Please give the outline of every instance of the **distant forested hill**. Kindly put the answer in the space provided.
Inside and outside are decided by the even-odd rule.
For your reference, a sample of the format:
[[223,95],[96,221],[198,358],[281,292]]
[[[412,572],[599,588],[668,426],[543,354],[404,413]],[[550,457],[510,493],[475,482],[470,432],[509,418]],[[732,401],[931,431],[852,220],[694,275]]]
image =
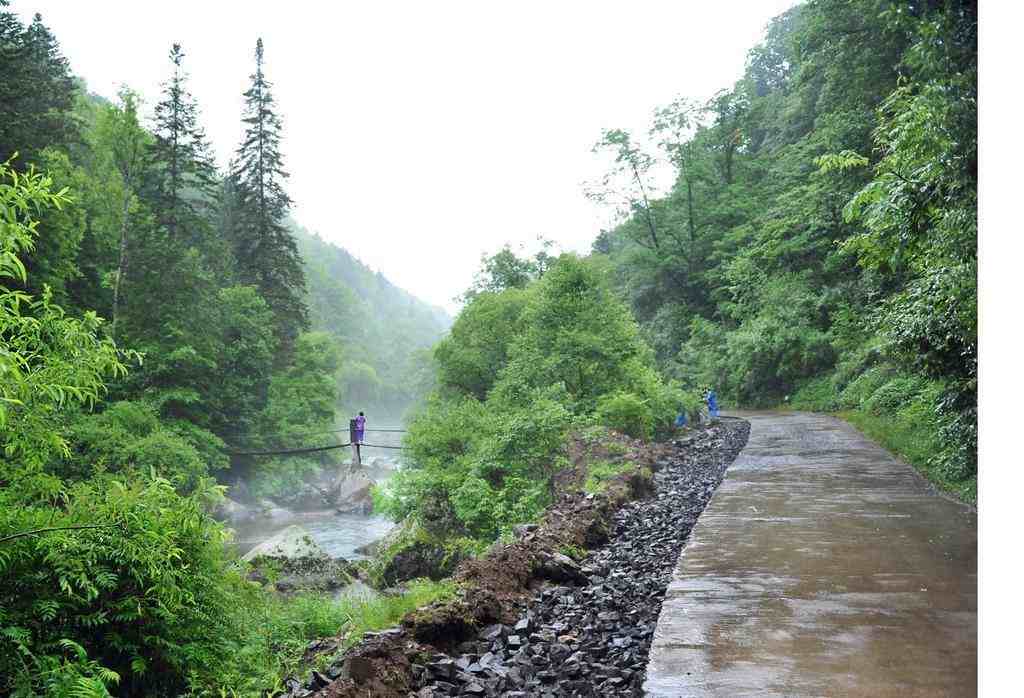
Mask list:
[[307,300],[314,329],[327,332],[339,339],[343,347],[343,361],[339,377],[342,415],[362,409],[377,414],[378,419],[399,419],[404,410],[430,389],[432,378],[429,349],[451,325],[452,320],[443,309],[426,304],[368,267],[342,248],[291,222],[290,226],[305,264],[308,296]]

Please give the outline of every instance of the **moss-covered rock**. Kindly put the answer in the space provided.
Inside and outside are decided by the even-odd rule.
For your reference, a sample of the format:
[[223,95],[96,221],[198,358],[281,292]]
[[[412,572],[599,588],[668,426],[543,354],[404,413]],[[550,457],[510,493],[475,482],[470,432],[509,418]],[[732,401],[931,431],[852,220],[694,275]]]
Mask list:
[[391,587],[412,579],[425,578],[437,581],[452,575],[460,562],[479,552],[480,543],[464,538],[442,539],[433,534],[425,527],[414,520],[407,520],[379,543],[374,558],[368,566],[368,572],[373,583],[380,588]]

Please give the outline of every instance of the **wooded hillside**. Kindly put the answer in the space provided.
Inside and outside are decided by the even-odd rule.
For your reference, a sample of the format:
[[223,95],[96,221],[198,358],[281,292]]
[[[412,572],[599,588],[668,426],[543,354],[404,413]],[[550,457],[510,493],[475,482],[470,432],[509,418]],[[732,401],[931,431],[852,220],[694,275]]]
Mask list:
[[[591,194],[620,208],[623,224],[600,235],[593,250],[610,261],[618,290],[629,303],[665,370],[688,386],[714,385],[728,404],[747,406],[787,405],[814,410],[849,410],[848,417],[925,470],[941,485],[971,500],[975,491],[977,368],[977,10],[974,2],[895,3],[876,0],[812,0],[772,20],[763,42],[750,51],[744,76],[706,102],[683,97],[656,111],[648,135],[607,131],[596,148],[615,157],[615,167]],[[654,197],[653,165],[658,161],[671,163],[677,175],[670,190]]]

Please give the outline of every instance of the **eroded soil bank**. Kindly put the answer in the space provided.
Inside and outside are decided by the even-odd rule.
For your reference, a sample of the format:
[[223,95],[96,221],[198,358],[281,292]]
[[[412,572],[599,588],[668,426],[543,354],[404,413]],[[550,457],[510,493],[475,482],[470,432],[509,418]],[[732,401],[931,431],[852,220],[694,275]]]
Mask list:
[[496,545],[483,557],[463,562],[455,575],[461,587],[457,598],[427,607],[407,616],[400,628],[369,635],[321,673],[315,672],[307,682],[289,681],[289,696],[327,698],[346,696],[581,696],[640,695],[650,644],[670,575],[690,531],[730,464],[746,442],[750,426],[741,420],[724,420],[670,444],[642,447],[634,443],[636,468],[618,477],[604,492],[589,496],[572,486],[585,478],[586,453],[574,457],[575,470],[562,479],[566,490],[537,527],[522,527],[515,542]]

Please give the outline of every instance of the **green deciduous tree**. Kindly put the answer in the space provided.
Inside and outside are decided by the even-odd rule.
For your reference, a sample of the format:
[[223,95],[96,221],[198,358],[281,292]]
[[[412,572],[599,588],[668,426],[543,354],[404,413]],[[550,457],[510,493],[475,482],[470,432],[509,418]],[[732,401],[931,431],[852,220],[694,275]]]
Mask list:
[[[114,344],[100,335],[101,320],[92,312],[79,319],[68,317],[60,307],[52,303],[49,291],[37,298],[9,287],[9,282],[26,283],[26,272],[20,256],[33,248],[38,224],[31,216],[34,212],[51,207],[58,207],[69,202],[65,192],[51,192],[52,180],[30,169],[22,175],[0,164],[0,341],[0,428],[2,458],[14,468],[34,472],[49,459],[67,453],[67,446],[54,420],[58,412],[67,405],[92,405],[105,390],[104,378],[124,371]],[[1,478],[9,487],[12,483],[13,471],[8,470]]]
[[439,379],[445,388],[484,400],[508,361],[508,352],[512,342],[523,330],[522,316],[529,294],[519,288],[512,288],[499,292],[479,292],[459,315],[448,336],[441,340],[434,349],[439,368]]
[[120,228],[118,238],[117,264],[114,278],[111,314],[111,334],[116,338],[122,283],[129,273],[130,263],[129,246],[133,207],[137,206],[139,189],[146,162],[147,150],[155,140],[140,126],[138,115],[139,97],[130,90],[124,88],[119,92],[120,104],[107,106],[100,112],[95,129],[95,139],[98,150],[106,155],[121,179],[120,204]]
[[612,167],[602,178],[588,187],[587,194],[592,200],[613,205],[619,215],[636,215],[644,222],[643,234],[633,238],[636,242],[656,250],[660,247],[658,225],[650,202],[653,195],[650,172],[656,161],[632,137],[629,132],[621,129],[612,129],[604,132],[592,151],[607,153],[612,156]]
[[[662,366],[686,384],[714,383],[725,399],[751,404],[774,404],[789,397],[821,409],[888,405],[894,388],[922,379],[929,387],[907,395],[907,415],[934,411],[920,428],[932,431],[921,439],[944,444],[931,459],[949,481],[969,482],[975,470],[976,381],[977,9],[971,2],[905,4],[886,0],[810,0],[771,21],[764,41],[749,53],[744,77],[700,107],[684,99],[656,112],[652,135],[676,170],[676,182],[663,198],[650,197],[615,229],[602,235],[593,249],[608,258],[615,288],[630,304]],[[619,178],[632,172],[633,139],[617,136]],[[658,250],[649,234],[649,213],[657,220]],[[884,376],[881,384],[859,379],[861,375]],[[883,391],[885,399],[873,400],[867,389]]]
[[654,360],[626,306],[612,295],[596,265],[571,255],[562,255],[536,280],[523,287],[477,293],[460,314],[450,335],[437,346],[438,388],[425,408],[413,419],[406,442],[410,465],[395,476],[385,501],[390,512],[400,518],[412,516],[435,532],[489,539],[514,525],[535,518],[550,500],[549,480],[562,461],[561,452],[569,427],[603,420],[646,437],[665,427],[686,403],[681,391],[663,382],[654,369]]

